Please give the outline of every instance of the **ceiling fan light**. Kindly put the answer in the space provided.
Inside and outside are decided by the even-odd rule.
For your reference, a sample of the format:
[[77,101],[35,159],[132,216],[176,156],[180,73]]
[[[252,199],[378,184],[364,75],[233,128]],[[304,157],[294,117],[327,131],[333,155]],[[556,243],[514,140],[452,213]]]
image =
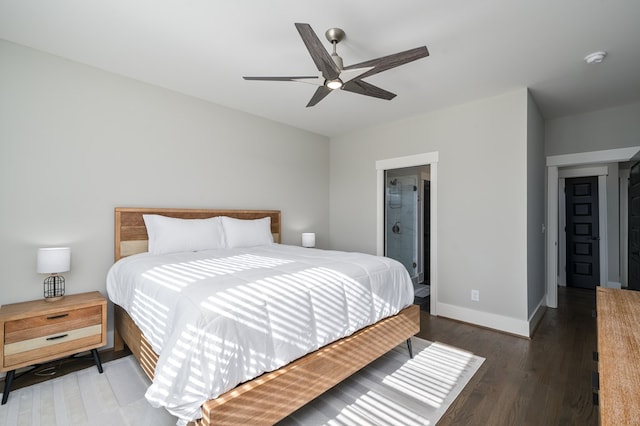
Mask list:
[[338,78],[339,79],[330,80],[326,80],[325,82],[325,86],[330,89],[333,90],[341,89],[343,86],[343,81]]

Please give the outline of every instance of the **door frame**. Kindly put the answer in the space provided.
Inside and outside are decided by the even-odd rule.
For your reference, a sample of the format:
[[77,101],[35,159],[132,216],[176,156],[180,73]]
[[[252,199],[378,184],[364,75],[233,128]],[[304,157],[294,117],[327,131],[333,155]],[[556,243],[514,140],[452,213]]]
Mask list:
[[559,185],[559,167],[589,165],[600,163],[616,163],[629,161],[639,158],[640,146],[633,147],[560,155],[548,156],[546,161],[547,167],[547,205],[546,264],[547,307],[557,308],[558,260],[559,249],[558,244],[559,235],[558,230],[559,205],[558,201]]
[[384,212],[385,170],[389,170],[410,167],[430,165],[430,221],[430,242],[431,246],[430,255],[430,315],[437,315],[437,200],[438,152],[431,152],[420,154],[393,158],[376,161],[377,181],[377,205],[376,250],[378,256],[384,256]]
[[591,167],[572,169],[564,169],[558,171],[559,179],[559,187],[558,198],[559,212],[558,216],[559,220],[559,264],[558,285],[566,286],[566,213],[565,182],[567,178],[598,176],[598,203],[599,225],[599,245],[600,283],[607,283],[608,279],[608,248],[607,217],[607,202],[606,177],[609,173],[608,166],[601,166],[599,167]]

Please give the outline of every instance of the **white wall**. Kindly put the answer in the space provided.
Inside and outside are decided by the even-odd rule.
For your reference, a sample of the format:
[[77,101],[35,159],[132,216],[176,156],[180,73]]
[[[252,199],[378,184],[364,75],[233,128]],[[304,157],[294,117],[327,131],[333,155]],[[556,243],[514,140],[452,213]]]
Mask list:
[[545,235],[542,230],[545,223],[545,178],[546,174],[544,150],[544,121],[538,108],[530,94],[529,93],[527,109],[527,243],[528,319],[539,314],[533,322],[540,318],[542,311],[538,309],[544,305],[544,299],[546,294],[545,277]]
[[105,276],[113,260],[113,209],[117,206],[136,206],[282,209],[283,243],[300,244],[301,231],[316,231],[319,247],[328,246],[329,142],[327,138],[125,78],[0,40],[0,255],[3,277],[0,281],[0,304],[41,298],[43,277],[35,272],[36,248],[46,246],[69,245],[72,249],[72,270],[66,274],[68,293],[98,290],[105,293]]
[[[438,246],[432,249],[438,251],[438,303],[446,315],[513,332],[527,328],[523,333],[528,335],[527,285],[527,89],[522,89],[496,97],[357,131],[331,140],[330,231],[331,248],[376,253],[376,161],[437,151],[439,155],[438,172]],[[470,300],[471,289],[480,290],[480,302]]]
[[577,153],[636,146],[640,145],[640,102],[578,115],[549,120],[545,124],[545,154],[548,156]]

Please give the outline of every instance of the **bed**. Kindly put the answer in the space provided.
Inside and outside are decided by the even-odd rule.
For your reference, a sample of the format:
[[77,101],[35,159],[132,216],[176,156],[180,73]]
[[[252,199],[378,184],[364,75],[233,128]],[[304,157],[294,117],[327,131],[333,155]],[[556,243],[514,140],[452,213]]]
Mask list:
[[[278,368],[246,381],[212,399],[203,402],[201,406],[201,418],[194,422],[200,425],[227,424],[274,424],[396,346],[406,341],[419,331],[419,308],[415,305],[409,305],[397,313],[379,320],[344,337],[327,344]],[[148,236],[143,215],[159,215],[173,218],[190,219],[202,219],[222,216],[231,218],[250,220],[269,218],[272,237],[275,243],[281,243],[281,216],[278,210],[217,210],[195,209],[121,208],[115,208],[115,261],[147,252]],[[152,338],[147,338],[133,320],[127,310],[115,304],[115,333],[114,351],[123,350],[125,345],[130,349],[149,378],[153,380],[160,356],[153,349]]]

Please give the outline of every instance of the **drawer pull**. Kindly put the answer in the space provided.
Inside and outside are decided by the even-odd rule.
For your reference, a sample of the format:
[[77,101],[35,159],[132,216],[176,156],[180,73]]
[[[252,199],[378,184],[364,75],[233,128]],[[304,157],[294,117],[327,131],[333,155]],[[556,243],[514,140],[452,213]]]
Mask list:
[[47,341],[55,340],[63,338],[68,336],[68,334],[61,334],[63,335],[54,336],[46,338]]
[[50,320],[62,318],[66,317],[70,314],[67,313],[63,313],[65,314],[54,315],[52,316],[48,316],[47,319]]

